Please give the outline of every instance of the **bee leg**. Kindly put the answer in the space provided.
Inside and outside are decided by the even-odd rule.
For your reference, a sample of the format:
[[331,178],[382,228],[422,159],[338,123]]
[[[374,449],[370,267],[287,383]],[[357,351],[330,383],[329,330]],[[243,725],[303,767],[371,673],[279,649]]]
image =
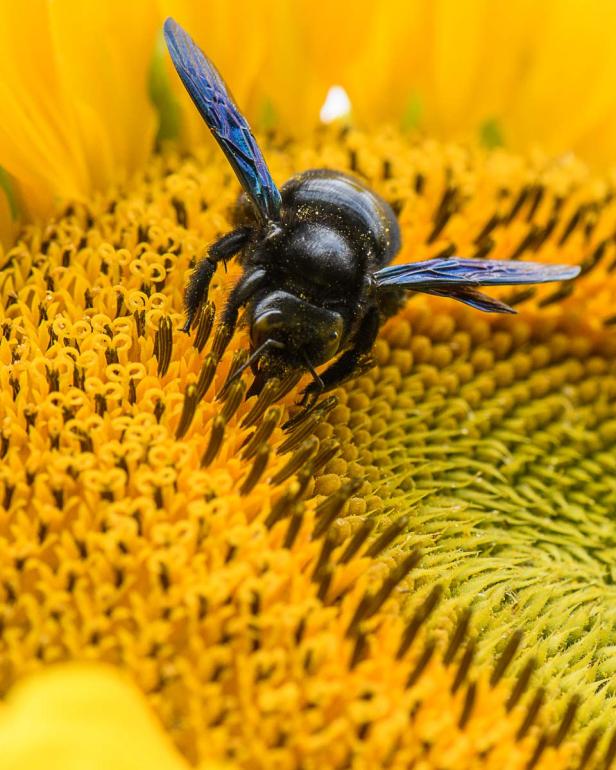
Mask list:
[[327,369],[320,376],[320,384],[314,381],[307,386],[303,392],[302,405],[309,405],[305,408],[311,408],[321,392],[330,390],[351,377],[356,371],[362,360],[371,350],[378,333],[380,322],[379,312],[376,307],[371,307],[366,312],[353,338],[351,346]]
[[263,268],[255,268],[245,272],[235,285],[228,298],[220,320],[218,336],[220,341],[217,352],[220,357],[228,344],[234,332],[240,310],[266,282],[267,274]]
[[195,316],[200,306],[207,298],[210,283],[218,262],[222,261],[225,263],[246,246],[253,232],[250,227],[241,227],[223,236],[210,247],[206,256],[198,262],[191,275],[185,291],[184,300],[186,315],[186,321],[181,331],[189,333]]

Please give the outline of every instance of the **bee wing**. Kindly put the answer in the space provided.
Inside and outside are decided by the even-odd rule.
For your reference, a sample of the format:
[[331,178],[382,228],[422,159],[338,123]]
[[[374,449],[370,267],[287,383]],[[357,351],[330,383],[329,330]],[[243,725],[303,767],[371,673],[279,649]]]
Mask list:
[[421,290],[427,293],[439,296],[448,297],[464,303],[474,308],[485,312],[514,314],[516,311],[510,306],[471,287],[457,286],[450,286],[439,290],[434,289],[430,290]]
[[551,265],[529,262],[522,262],[507,260],[486,260],[455,258],[440,260],[433,260],[386,267],[374,273],[378,286],[399,286],[413,290],[421,291],[432,288],[439,289],[444,284],[468,286],[509,285],[529,284],[568,280],[577,276],[581,269],[577,266]]
[[438,295],[451,297],[486,312],[515,313],[508,305],[477,291],[478,286],[532,284],[568,280],[577,276],[581,269],[577,266],[549,265],[536,263],[501,260],[484,260],[451,258],[442,260],[431,260],[401,265],[390,266],[377,271],[374,276],[378,288],[396,287]]
[[184,85],[208,127],[226,155],[242,186],[254,205],[260,218],[266,222],[279,220],[281,201],[280,193],[271,176],[265,161],[247,122],[236,106],[219,72],[183,28],[169,17],[164,24],[164,35],[171,58]]

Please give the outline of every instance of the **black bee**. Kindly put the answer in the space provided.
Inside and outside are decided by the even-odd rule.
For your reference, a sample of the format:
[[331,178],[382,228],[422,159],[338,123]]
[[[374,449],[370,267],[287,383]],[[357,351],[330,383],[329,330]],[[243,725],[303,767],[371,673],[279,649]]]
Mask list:
[[[250,392],[258,392],[268,377],[299,369],[311,373],[312,381],[305,390],[303,404],[312,405],[322,391],[331,389],[353,374],[372,348],[382,321],[408,290],[448,296],[486,312],[513,313],[511,307],[476,290],[481,285],[525,284],[567,280],[579,274],[579,267],[544,265],[526,262],[450,258],[387,267],[401,246],[399,226],[391,206],[357,179],[335,170],[310,170],[294,176],[278,190],[247,122],[237,108],[216,68],[175,20],[167,19],[163,29],[172,61],[187,90],[245,190],[236,210],[236,228],[213,244],[193,272],[185,292],[186,323],[182,330],[189,332],[196,313],[207,297],[210,282],[218,263],[238,256],[245,271],[231,292],[219,322],[230,339],[241,308],[246,307],[251,339],[251,353],[248,363],[256,376]],[[320,375],[315,367],[332,362]]]

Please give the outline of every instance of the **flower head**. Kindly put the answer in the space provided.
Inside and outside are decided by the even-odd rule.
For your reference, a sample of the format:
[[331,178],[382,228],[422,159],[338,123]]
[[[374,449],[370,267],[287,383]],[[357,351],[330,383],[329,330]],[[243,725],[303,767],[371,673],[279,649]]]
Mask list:
[[[58,688],[78,697],[85,690],[105,696],[86,722],[124,742],[110,702],[117,698],[128,725],[160,753],[149,762],[162,768],[227,760],[239,767],[512,767],[609,765],[616,753],[613,725],[613,453],[616,399],[614,284],[616,206],[610,174],[598,176],[576,159],[443,143],[390,129],[324,128],[290,140],[284,124],[263,146],[278,183],[304,168],[324,166],[356,173],[394,205],[404,234],[400,262],[456,254],[582,265],[582,276],[574,283],[498,293],[521,312],[517,317],[493,318],[443,299],[415,297],[384,326],[374,351],[376,365],[326,399],[288,432],[281,426],[295,410],[298,382],[271,380],[260,395],[246,399],[248,374],[225,385],[246,359],[247,329],[240,329],[223,355],[213,320],[239,270],[218,271],[191,338],[179,332],[185,278],[208,244],[228,229],[238,191],[225,160],[208,149],[167,146],[146,160],[125,156],[98,179],[88,91],[70,68],[54,85],[84,98],[61,103],[75,125],[84,177],[76,177],[72,154],[41,153],[71,177],[66,183],[43,163],[8,168],[31,213],[42,213],[58,197],[57,215],[28,224],[3,256],[0,370],[0,554],[0,691],[9,693],[26,674],[39,674],[0,711],[0,749],[9,745],[19,770],[31,766],[17,727],[36,718],[32,703],[56,702]],[[105,668],[46,668],[63,661],[97,661],[123,670],[144,695],[183,758],[154,736],[142,703]],[[64,739],[57,755],[89,758],[59,720]],[[134,127],[109,144],[114,158]],[[50,123],[48,147],[65,135]]]

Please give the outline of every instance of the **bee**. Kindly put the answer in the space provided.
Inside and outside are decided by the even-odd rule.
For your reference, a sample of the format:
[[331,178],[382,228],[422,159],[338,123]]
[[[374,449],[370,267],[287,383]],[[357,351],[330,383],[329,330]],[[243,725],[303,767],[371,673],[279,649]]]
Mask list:
[[[245,117],[240,112],[216,68],[182,27],[169,17],[164,24],[164,35],[173,64],[203,119],[226,156],[243,189],[235,214],[235,228],[215,242],[194,269],[185,291],[186,322],[182,330],[189,332],[200,305],[207,300],[209,285],[218,264],[236,257],[244,269],[241,277],[230,292],[219,321],[223,340],[232,338],[240,310],[245,308],[250,334],[250,355],[246,364],[234,373],[236,378],[250,365],[255,378],[249,393],[258,393],[268,378],[299,370],[312,376],[301,403],[309,410],[322,394],[354,375],[368,358],[383,320],[401,305],[408,290],[449,297],[486,312],[513,313],[513,308],[478,291],[479,286],[529,284],[572,279],[579,273],[579,267],[453,257],[389,266],[401,247],[400,229],[392,207],[357,178],[331,169],[308,170],[292,177],[279,189],[275,183]],[[328,365],[318,374],[317,367]]]

